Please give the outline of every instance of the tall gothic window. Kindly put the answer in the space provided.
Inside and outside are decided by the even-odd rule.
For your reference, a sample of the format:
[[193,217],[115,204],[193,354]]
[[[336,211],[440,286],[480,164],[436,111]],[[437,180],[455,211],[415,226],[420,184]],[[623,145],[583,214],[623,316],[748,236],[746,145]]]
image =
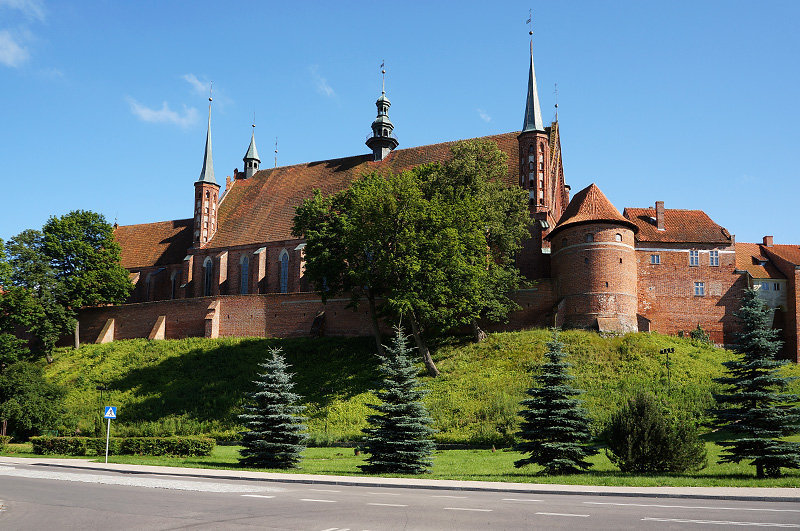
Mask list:
[[207,257],[204,262],[204,290],[203,292],[204,296],[208,296],[212,295],[213,273],[213,262],[211,258]]
[[280,267],[280,293],[288,293],[288,284],[289,262],[289,257],[288,252],[284,249],[281,254],[279,259]]
[[170,298],[174,300],[177,296],[178,280],[178,271],[173,271],[170,278],[171,288],[171,293]]
[[240,262],[240,294],[248,294],[249,276],[249,259],[247,255],[242,255]]

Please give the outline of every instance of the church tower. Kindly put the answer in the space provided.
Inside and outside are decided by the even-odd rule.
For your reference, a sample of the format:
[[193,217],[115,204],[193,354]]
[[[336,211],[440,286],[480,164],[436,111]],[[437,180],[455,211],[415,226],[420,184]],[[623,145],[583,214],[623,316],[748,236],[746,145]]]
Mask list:
[[385,70],[381,64],[382,68],[381,72],[383,76],[382,93],[376,102],[377,110],[377,116],[371,126],[372,130],[372,134],[367,137],[366,144],[369,148],[373,150],[374,161],[380,161],[387,157],[391,151],[397,147],[399,143],[393,132],[394,127],[388,116],[388,110],[391,104],[386,96],[385,87]]
[[253,130],[249,147],[243,159],[245,171],[245,179],[249,179],[259,170],[260,158],[259,158],[254,137],[255,124],[252,125]]
[[209,98],[208,126],[203,165],[199,179],[194,184],[195,191],[194,224],[193,246],[202,248],[213,236],[217,227],[217,215],[220,185],[215,181],[212,155],[211,128],[211,107],[212,97]]
[[522,131],[518,137],[520,160],[520,185],[529,192],[531,209],[533,214],[546,214],[552,207],[549,195],[547,191],[551,189],[549,164],[550,160],[550,140],[543,121],[538,94],[538,90],[534,66],[531,39],[530,61],[526,105]]

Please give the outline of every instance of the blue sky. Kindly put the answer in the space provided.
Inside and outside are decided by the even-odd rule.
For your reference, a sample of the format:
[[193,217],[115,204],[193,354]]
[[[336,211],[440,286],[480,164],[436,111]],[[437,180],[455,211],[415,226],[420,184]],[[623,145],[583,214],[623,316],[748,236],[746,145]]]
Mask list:
[[764,234],[774,234],[776,243],[800,243],[795,213],[800,192],[798,165],[800,70],[800,1],[707,1],[435,2],[156,2],[0,0],[0,173],[4,189],[0,236],[4,240],[26,228],[40,228],[48,217],[77,209],[92,209],[124,224],[186,218],[192,215],[193,184],[201,171],[206,122],[208,81],[215,82],[212,131],[217,181],[241,167],[255,112],[262,167],[271,166],[276,135],[279,165],[361,154],[380,90],[379,64],[385,59],[390,113],[401,148],[519,130],[523,119],[528,60],[527,9],[534,9],[534,53],[544,120],[553,119],[554,86],[557,82],[566,181],[576,191],[595,181],[620,210],[627,206],[644,207],[664,199],[667,208],[702,209],[743,241],[759,241]]

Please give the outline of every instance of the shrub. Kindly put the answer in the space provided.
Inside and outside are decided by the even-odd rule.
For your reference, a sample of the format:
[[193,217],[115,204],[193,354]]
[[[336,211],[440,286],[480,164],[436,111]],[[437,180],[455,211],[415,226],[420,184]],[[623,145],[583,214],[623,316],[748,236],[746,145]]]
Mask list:
[[63,402],[66,389],[45,380],[41,368],[29,362],[19,362],[11,365],[0,374],[0,420],[4,419],[8,421],[8,429],[11,435],[21,439],[49,430],[58,428],[65,417]]
[[609,458],[622,472],[653,473],[694,471],[704,468],[706,464],[706,452],[704,443],[699,438],[696,426],[687,419],[670,418],[660,401],[650,394],[640,393],[632,398],[612,416],[604,433],[608,447],[607,454]]
[[[110,438],[109,443],[109,455],[140,455],[186,457],[209,456],[215,445],[214,439],[196,437],[170,437],[160,438],[134,437],[132,438]],[[105,455],[106,438],[66,437],[32,437],[33,453],[37,454],[86,455],[88,450],[98,455]]]
[[0,436],[0,451],[5,451],[6,448],[11,439],[11,436]]
[[86,455],[88,438],[84,437],[58,437],[43,436],[39,437],[30,437],[34,454],[43,455],[51,454],[68,455],[76,455],[74,456]]
[[705,330],[698,324],[696,328],[690,332],[690,338],[694,341],[711,346],[712,342],[709,333]]

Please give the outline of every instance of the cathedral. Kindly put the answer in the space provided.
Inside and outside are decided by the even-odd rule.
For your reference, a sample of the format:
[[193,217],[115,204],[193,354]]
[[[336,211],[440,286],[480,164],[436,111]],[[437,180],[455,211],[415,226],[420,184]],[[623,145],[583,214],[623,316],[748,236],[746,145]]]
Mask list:
[[[769,235],[759,243],[742,243],[701,210],[672,209],[656,199],[648,207],[617,209],[595,183],[573,195],[564,178],[558,120],[546,125],[542,119],[531,47],[522,130],[486,137],[508,155],[507,185],[527,189],[532,220],[531,235],[516,258],[519,269],[531,283],[513,295],[520,307],[499,330],[541,326],[582,327],[606,332],[655,331],[667,334],[686,334],[700,326],[719,344],[733,344],[737,325],[735,315],[744,289],[752,286],[774,311],[774,327],[782,329],[785,358],[800,361],[798,310],[800,271],[800,245],[776,244]],[[215,179],[211,138],[211,102],[202,171],[194,184],[191,218],[115,227],[115,236],[122,249],[122,261],[136,289],[125,305],[82,309],[80,316],[80,340],[86,343],[138,337],[161,338],[243,336],[369,335],[370,325],[365,311],[347,308],[347,297],[321,302],[304,275],[305,243],[291,234],[294,209],[316,189],[328,194],[345,188],[362,174],[375,170],[399,172],[449,157],[451,142],[400,149],[389,114],[390,102],[384,90],[376,101],[377,114],[366,142],[368,154],[261,170],[254,132],[243,159],[243,168],[221,183]]]

